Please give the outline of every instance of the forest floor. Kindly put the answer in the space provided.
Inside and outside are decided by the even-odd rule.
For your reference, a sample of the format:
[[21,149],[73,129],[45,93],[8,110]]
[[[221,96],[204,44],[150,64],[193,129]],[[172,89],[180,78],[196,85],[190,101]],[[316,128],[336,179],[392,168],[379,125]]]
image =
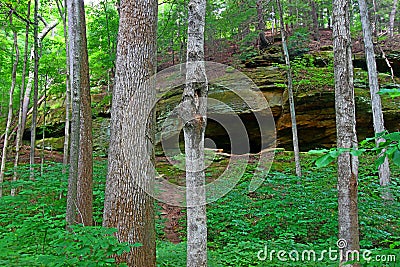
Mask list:
[[[289,261],[284,264],[276,258],[263,260],[257,257],[263,248],[290,251],[314,250],[320,255],[328,248],[337,248],[337,216],[336,163],[320,169],[314,167],[315,156],[308,153],[301,153],[303,176],[300,180],[294,173],[293,152],[278,151],[269,173],[265,175],[265,180],[255,192],[249,192],[249,185],[257,167],[253,161],[249,163],[244,174],[231,191],[216,201],[207,205],[208,243],[209,266],[217,267],[228,266],[244,267],[249,266],[337,266],[336,261],[327,258],[322,261],[298,262]],[[78,228],[70,237],[65,230],[65,198],[59,198],[66,195],[68,178],[61,171],[63,165],[46,160],[42,173],[37,172],[36,181],[31,181],[29,167],[23,165],[19,170],[22,178],[16,183],[20,193],[14,197],[9,196],[11,184],[6,182],[3,188],[5,194],[0,202],[0,248],[0,266],[65,266],[67,260],[70,266],[91,266],[100,260],[104,261],[108,252],[113,253],[116,244],[99,231],[107,230],[101,228],[105,181],[107,173],[107,160],[94,160],[94,216],[96,227]],[[361,248],[371,250],[371,255],[397,255],[397,262],[367,262],[361,266],[397,266],[400,255],[399,230],[400,169],[392,164],[394,202],[386,202],[380,197],[382,192],[374,163],[376,156],[372,154],[360,156],[359,191],[359,211]],[[169,206],[161,207],[157,205],[156,227],[157,235],[157,266],[172,267],[186,266],[186,229],[185,210],[171,210]],[[161,175],[178,183],[183,183],[178,177],[184,172],[175,166],[168,166],[165,158],[159,157],[157,169]],[[226,159],[217,156],[206,172],[207,179],[212,179],[220,173],[220,167],[226,166]],[[171,221],[170,230],[166,226],[166,214],[173,214]]]

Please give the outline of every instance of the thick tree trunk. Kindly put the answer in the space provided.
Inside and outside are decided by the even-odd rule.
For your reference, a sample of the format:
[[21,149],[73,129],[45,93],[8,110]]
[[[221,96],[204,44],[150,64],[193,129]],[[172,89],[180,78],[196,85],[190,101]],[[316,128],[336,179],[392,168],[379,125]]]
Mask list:
[[36,132],[37,119],[38,107],[38,81],[39,59],[39,48],[38,25],[38,14],[39,0],[35,0],[34,13],[34,56],[33,81],[34,85],[33,86],[33,104],[32,121],[31,126],[30,149],[30,179],[34,180],[34,170],[33,166],[35,163],[35,154]]
[[[15,54],[15,58],[12,70],[12,80],[11,87],[9,93],[9,97],[8,114],[5,132],[3,148],[2,155],[0,170],[0,198],[1,198],[3,194],[3,190],[2,185],[4,178],[6,159],[7,161],[7,156],[8,138],[11,126],[11,123],[13,115],[13,96],[16,82],[16,78],[17,68],[19,60],[19,52],[18,45],[17,34],[16,30],[13,30],[14,44]],[[10,25],[12,25],[12,13],[10,16]]]
[[[374,130],[375,134],[385,131],[383,114],[382,109],[381,99],[379,94],[378,73],[375,58],[374,46],[373,45],[371,30],[368,14],[367,5],[365,0],[359,0],[359,6],[364,38],[364,44],[367,63],[369,79],[369,85],[370,89],[371,101],[373,120]],[[379,172],[380,184],[383,186],[388,186],[390,183],[390,173],[389,162],[386,156],[384,163],[379,166]],[[382,142],[386,140],[377,140],[377,146]]]
[[187,267],[203,267],[207,266],[207,236],[206,213],[205,179],[204,164],[204,137],[207,119],[207,99],[208,85],[204,61],[204,32],[205,22],[206,0],[190,0],[188,7],[188,31],[186,77],[186,84],[182,99],[182,108],[180,116],[183,118],[186,161],[186,189],[187,211]]
[[[24,54],[24,58],[22,74],[21,80],[20,99],[20,104],[19,109],[17,129],[16,142],[16,152],[14,162],[14,169],[13,182],[17,181],[18,177],[17,169],[18,167],[19,162],[20,148],[22,141],[22,109],[23,105],[26,75],[26,69],[28,62],[28,55],[29,35],[29,31],[30,23],[27,22],[26,25],[25,35]],[[30,10],[31,2],[28,2],[27,13],[27,17],[29,20],[30,16]],[[16,188],[12,188],[11,191],[11,195],[14,196],[16,192]]]
[[291,116],[292,128],[293,144],[295,160],[296,172],[296,176],[301,177],[302,175],[301,170],[300,155],[298,141],[297,126],[294,101],[293,92],[292,72],[291,71],[290,59],[286,39],[286,33],[284,27],[283,12],[280,0],[276,0],[277,4],[280,18],[281,27],[282,43],[285,60],[287,68],[288,86],[289,107]]
[[113,90],[113,95],[111,115],[111,133],[103,221],[103,227],[116,227],[118,231],[116,235],[121,242],[142,243],[141,247],[132,248],[130,252],[116,257],[117,262],[125,262],[130,266],[142,266],[151,267],[156,265],[155,248],[154,200],[147,192],[153,190],[155,174],[153,164],[154,158],[153,147],[154,141],[153,120],[150,119],[155,99],[155,90],[147,80],[155,73],[156,63],[156,39],[157,11],[158,3],[154,0],[120,0],[120,20],[118,36],[115,83]]
[[389,19],[389,23],[388,30],[389,36],[391,39],[394,35],[394,31],[395,17],[397,9],[398,1],[399,0],[393,0],[393,5],[390,14]]
[[[336,121],[337,129],[337,146],[339,149],[344,148],[357,148],[356,124],[352,61],[351,46],[349,11],[349,4],[347,0],[333,0],[333,36],[334,58],[335,94]],[[341,246],[342,250],[341,265],[347,260],[351,260],[346,257],[349,251],[360,251],[359,240],[358,213],[357,197],[358,187],[358,158],[352,155],[348,151],[338,156],[338,205],[339,239],[346,245]],[[352,264],[348,266],[359,266],[356,264]]]

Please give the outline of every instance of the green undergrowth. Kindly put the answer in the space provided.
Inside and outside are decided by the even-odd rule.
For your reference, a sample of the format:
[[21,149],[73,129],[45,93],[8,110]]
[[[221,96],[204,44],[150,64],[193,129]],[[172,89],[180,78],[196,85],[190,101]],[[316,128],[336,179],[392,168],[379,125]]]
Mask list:
[[[337,266],[337,261],[327,256],[321,257],[323,250],[337,250],[337,215],[336,164],[332,163],[323,169],[316,169],[314,165],[315,157],[302,152],[303,177],[299,178],[294,175],[293,153],[287,152],[278,152],[271,170],[260,187],[254,192],[249,192],[248,188],[255,168],[254,164],[248,165],[245,173],[235,188],[223,197],[207,206],[209,266]],[[106,161],[96,161],[94,168],[94,219],[96,226],[92,227],[76,226],[71,234],[65,231],[65,212],[67,184],[67,175],[61,173],[62,165],[57,163],[47,163],[42,176],[38,172],[34,181],[29,180],[28,168],[20,168],[21,180],[11,185],[9,172],[3,187],[5,196],[0,199],[0,266],[114,266],[113,260],[107,256],[128,250],[130,245],[118,243],[112,234],[114,230],[101,228],[104,193],[104,184],[107,170]],[[398,266],[400,259],[400,219],[398,215],[400,208],[400,171],[398,167],[392,167],[392,187],[393,201],[384,201],[380,196],[382,194],[372,156],[367,154],[360,158],[359,193],[359,212],[361,249],[371,251],[369,262],[364,261],[363,266]],[[156,204],[157,214],[157,266],[186,266],[186,243],[173,244],[168,241],[163,231],[165,220],[161,215],[161,206]],[[221,173],[220,166],[227,162],[219,157],[211,166],[209,177],[214,177]],[[303,260],[301,252],[315,250],[316,259],[311,258]],[[277,253],[280,250],[292,253],[290,259],[286,254],[286,261],[279,260]],[[8,196],[11,186],[17,187],[19,194],[14,197]],[[386,255],[387,262],[375,262],[375,255]],[[389,255],[396,255],[397,262],[390,261]],[[184,230],[185,217],[178,220]],[[167,167],[158,165],[161,173]],[[172,175],[174,171],[170,170],[165,175]],[[294,251],[299,251],[298,259]]]

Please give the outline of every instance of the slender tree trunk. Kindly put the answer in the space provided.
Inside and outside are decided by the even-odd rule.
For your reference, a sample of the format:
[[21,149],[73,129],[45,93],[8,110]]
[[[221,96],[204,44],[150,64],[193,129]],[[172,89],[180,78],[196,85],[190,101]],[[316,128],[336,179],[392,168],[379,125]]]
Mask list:
[[[369,79],[369,83],[371,99],[371,103],[373,119],[374,129],[375,134],[385,131],[383,114],[382,109],[381,99],[379,94],[378,73],[375,59],[375,55],[369,19],[368,14],[367,5],[365,0],[359,0],[359,4],[360,14],[363,30],[365,51],[367,63]],[[383,186],[388,186],[390,183],[390,173],[389,162],[386,156],[384,163],[379,166],[379,172],[380,184]],[[386,141],[381,139],[376,142],[377,146],[382,142]],[[383,197],[390,197],[386,193]]]
[[373,15],[373,20],[372,24],[373,36],[376,38],[378,35],[378,20],[377,7],[376,0],[372,0],[373,10],[374,14]]
[[393,0],[393,5],[390,13],[389,20],[389,25],[388,29],[389,37],[392,38],[393,38],[394,34],[394,28],[396,11],[397,11],[398,0]]
[[284,26],[283,12],[280,0],[276,0],[280,17],[281,31],[282,39],[282,43],[285,60],[287,68],[288,85],[288,89],[289,105],[291,117],[292,126],[293,144],[295,160],[296,171],[296,175],[301,178],[302,174],[301,169],[300,155],[298,141],[297,126],[294,101],[293,92],[292,72],[291,71],[290,59],[286,39],[286,34]]
[[[25,38],[24,53],[24,58],[22,74],[21,80],[20,99],[17,130],[16,141],[16,153],[14,163],[14,169],[13,182],[17,181],[18,177],[17,168],[18,168],[19,160],[20,149],[22,141],[22,111],[24,95],[26,75],[26,69],[28,62],[28,54],[29,36],[29,32],[30,24],[28,21],[26,24]],[[30,16],[30,8],[31,2],[28,2],[27,13],[27,17],[29,20]],[[14,196],[16,192],[16,188],[12,188],[11,191],[11,195]]]
[[151,267],[156,265],[155,248],[154,199],[146,192],[152,192],[154,185],[155,172],[153,167],[154,155],[154,124],[152,107],[155,101],[155,90],[147,80],[155,73],[156,63],[156,32],[158,3],[154,0],[120,0],[120,17],[117,50],[115,84],[113,88],[113,95],[111,115],[111,131],[107,178],[106,183],[103,223],[103,227],[114,227],[118,229],[116,235],[121,242],[142,243],[141,247],[132,248],[130,252],[115,257],[118,263],[125,262],[130,266],[136,266]]
[[92,225],[92,145],[91,122],[90,92],[89,83],[89,75],[88,60],[86,38],[86,27],[83,0],[74,0],[67,3],[68,17],[69,62],[70,67],[72,99],[71,133],[70,152],[70,169],[68,183],[67,208],[66,219],[68,226],[77,223],[81,223],[84,225]]
[[[335,93],[336,118],[337,132],[337,148],[342,149],[357,148],[356,125],[352,59],[349,14],[349,2],[346,0],[333,0],[333,37],[334,59]],[[352,260],[346,257],[349,251],[360,251],[359,238],[358,213],[357,195],[358,191],[358,158],[352,155],[348,152],[344,152],[338,158],[338,206],[339,238],[343,243],[341,257],[340,261],[342,266],[348,260]],[[358,266],[358,264],[352,264],[348,266]]]
[[318,19],[316,4],[314,0],[310,0],[311,9],[313,29],[313,34],[314,40],[319,42],[320,38],[319,28]]
[[[276,20],[274,6],[270,7],[272,8],[272,14],[274,14],[272,20],[271,30],[272,38],[273,39],[272,42],[273,44],[275,41],[275,36]],[[293,29],[293,23],[292,25],[292,31]]]
[[34,171],[33,166],[35,162],[35,154],[36,132],[37,117],[38,107],[38,79],[39,49],[38,26],[38,12],[39,0],[35,0],[34,11],[34,64],[33,75],[34,85],[33,89],[34,93],[33,98],[33,110],[32,114],[31,133],[31,137],[30,160],[30,179],[34,179]]
[[[45,77],[44,86],[44,98],[45,96],[43,111],[44,109],[43,116],[43,123],[42,140],[41,155],[40,157],[41,161],[40,170],[41,176],[43,176],[44,168],[45,155],[44,151],[45,149],[45,141],[46,123],[46,117],[47,113],[46,109],[47,107],[47,100],[46,102],[47,94],[47,88],[48,80],[48,76],[46,73]],[[42,85],[43,83],[43,78],[42,80]]]
[[62,7],[62,3],[61,0],[56,1],[59,13],[63,23],[63,27],[64,37],[66,48],[66,83],[65,106],[65,114],[66,112],[65,121],[64,136],[63,159],[63,173],[66,173],[67,166],[69,162],[69,152],[70,130],[70,123],[71,101],[70,78],[70,67],[69,58],[70,60],[69,51],[68,38],[67,25],[66,16],[67,0],[64,0],[64,7]]
[[262,4],[263,0],[257,0],[256,5],[258,21],[258,28],[257,28],[259,32],[259,48],[262,49],[268,47],[269,43],[265,35],[265,22],[263,16],[263,6]]
[[88,225],[92,225],[93,221],[92,215],[93,211],[93,188],[93,181],[92,177],[93,171],[93,165],[92,124],[92,115],[90,89],[89,67],[87,47],[85,14],[84,7],[84,1],[80,0],[79,3],[79,35],[80,45],[79,49],[80,57],[79,75],[80,77],[80,127],[79,158],[78,169],[77,192],[77,205],[79,213],[78,222],[88,226]]
[[[292,0],[288,0],[288,9],[289,17],[292,17],[293,15],[293,5]],[[291,31],[293,31],[294,27],[293,23],[291,20],[289,27],[290,25]]]
[[331,24],[332,20],[329,9],[327,9],[328,24],[328,29],[332,29],[332,25]]
[[[21,130],[23,134],[25,129],[28,110],[30,101],[30,97],[32,90],[32,83],[34,83],[34,75],[35,77],[34,68],[29,68],[28,80],[26,88],[24,95],[23,109],[22,112],[22,126]],[[58,22],[57,21],[53,21],[53,22],[45,26],[45,27],[37,37],[39,41],[39,46],[45,37],[53,28],[57,26]],[[35,59],[35,47],[31,47],[30,57],[30,61],[34,61]]]
[[207,119],[207,99],[208,85],[204,61],[204,34],[205,22],[206,0],[190,0],[188,7],[188,33],[187,52],[186,75],[186,85],[183,94],[180,115],[184,124],[183,128],[184,132],[186,163],[186,189],[187,211],[187,267],[202,267],[207,266],[207,236],[206,213],[205,179],[204,164],[204,137]]
[[[9,93],[9,97],[8,114],[5,132],[3,148],[2,155],[0,171],[0,198],[2,197],[3,193],[2,185],[4,178],[6,159],[7,161],[7,156],[8,138],[10,130],[13,114],[13,96],[16,82],[16,78],[17,68],[19,60],[19,51],[18,46],[17,33],[15,29],[13,29],[14,46],[15,52],[15,58],[12,70],[12,80],[11,87]],[[10,16],[10,25],[12,25],[12,13]]]
[[[107,41],[108,55],[110,59],[112,56],[111,37],[110,35],[109,24],[108,8],[108,4],[107,0],[105,0],[103,3],[104,12],[106,19],[106,23]],[[107,92],[111,92],[111,88],[112,86],[110,82],[110,77],[113,72],[113,67],[107,69]]]
[[69,54],[70,58],[69,62],[70,64],[70,82],[72,106],[71,126],[70,145],[70,165],[68,183],[66,218],[67,226],[77,223],[78,210],[77,209],[77,191],[78,169],[80,133],[80,78],[79,74],[80,60],[80,54],[78,50],[80,40],[79,37],[79,0],[67,1],[68,25]]

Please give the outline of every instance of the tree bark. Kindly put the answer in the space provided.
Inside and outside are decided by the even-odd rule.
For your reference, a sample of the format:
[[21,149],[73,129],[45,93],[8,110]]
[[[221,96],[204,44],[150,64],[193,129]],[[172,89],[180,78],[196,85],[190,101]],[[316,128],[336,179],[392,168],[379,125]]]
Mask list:
[[313,34],[314,40],[319,42],[320,40],[319,26],[318,22],[318,18],[316,4],[314,0],[310,0],[311,9],[313,29]]
[[[357,148],[356,125],[352,59],[349,14],[349,4],[347,0],[333,0],[333,37],[334,59],[335,95],[336,120],[337,134],[337,145],[338,149],[343,149]],[[339,239],[345,240],[346,246],[343,246],[342,251],[344,256],[340,260],[342,266],[347,259],[346,256],[348,251],[360,251],[359,240],[358,215],[357,195],[358,191],[358,158],[352,155],[348,152],[344,152],[338,158],[338,207]],[[352,264],[348,266],[358,266],[358,264]]]
[[[10,130],[12,118],[13,116],[13,96],[16,82],[16,78],[17,68],[19,60],[19,53],[18,44],[17,33],[15,29],[13,29],[14,46],[15,52],[15,58],[12,70],[12,80],[11,87],[9,93],[9,97],[8,114],[5,132],[4,142],[3,147],[1,163],[0,172],[0,198],[1,198],[3,194],[3,190],[2,185],[4,179],[5,167],[7,156],[8,138]],[[12,13],[10,16],[10,25],[12,25]]]
[[[30,23],[28,22],[26,24],[25,36],[24,53],[24,58],[22,74],[21,80],[20,99],[20,104],[19,109],[17,129],[16,142],[16,152],[14,162],[14,169],[13,182],[17,181],[18,177],[17,170],[19,162],[20,147],[22,142],[22,109],[23,105],[26,75],[26,69],[28,62],[28,53],[29,37],[29,33]],[[30,14],[30,10],[31,2],[28,2],[27,13],[27,17],[29,22]],[[16,192],[16,188],[11,188],[11,195],[14,196]]]
[[77,191],[78,169],[79,152],[80,132],[80,82],[81,84],[80,75],[80,60],[79,45],[81,41],[79,34],[79,11],[80,13],[79,4],[79,0],[67,1],[68,25],[68,32],[70,64],[70,83],[72,103],[70,146],[70,166],[68,182],[66,217],[67,227],[77,223],[78,210],[77,207]]
[[[22,133],[23,133],[25,129],[28,110],[30,101],[30,97],[32,90],[32,83],[34,83],[34,71],[35,70],[30,67],[28,76],[28,80],[26,89],[24,94],[24,98],[22,114],[22,129],[21,127]],[[57,26],[58,22],[57,21],[53,21],[53,22],[45,26],[45,27],[38,36],[39,44],[38,43],[39,47],[42,41],[45,37],[53,28]],[[33,61],[35,60],[34,47],[31,48],[30,56],[30,60]]]
[[37,117],[38,109],[38,79],[39,57],[39,48],[38,25],[38,14],[39,0],[35,0],[34,11],[34,57],[33,80],[34,84],[33,89],[33,104],[32,121],[31,125],[30,154],[30,179],[33,180],[34,178],[34,170],[33,166],[35,163],[35,154],[36,132]]
[[93,171],[93,165],[92,124],[92,115],[90,89],[89,67],[87,47],[86,30],[86,24],[84,6],[84,0],[79,0],[79,30],[80,48],[79,46],[80,60],[79,72],[80,80],[80,127],[78,172],[77,189],[77,205],[79,212],[78,222],[87,226],[93,224],[93,209],[92,205],[93,199],[93,181],[92,177]]
[[390,13],[389,20],[389,25],[388,29],[389,37],[392,38],[393,38],[394,34],[394,28],[396,11],[397,11],[398,0],[393,0],[393,5]]
[[373,12],[374,12],[373,16],[372,25],[373,36],[376,38],[378,35],[378,20],[377,7],[376,0],[372,0]]
[[[368,14],[367,5],[365,0],[359,0],[359,4],[360,14],[363,30],[365,51],[367,63],[368,71],[370,92],[371,98],[371,103],[373,119],[374,130],[375,134],[377,134],[385,131],[383,114],[382,109],[381,99],[379,94],[378,73],[375,59],[375,55],[370,24]],[[388,186],[390,183],[390,171],[388,158],[386,156],[384,163],[379,166],[379,172],[380,184],[383,186]],[[386,140],[381,139],[376,141],[377,146],[382,142]]]
[[262,1],[264,0],[257,0],[256,5],[258,21],[258,28],[257,28],[259,32],[259,47],[260,49],[264,49],[268,47],[269,43],[265,35],[265,22],[263,16],[263,8]]
[[293,93],[292,70],[291,72],[290,58],[287,46],[286,35],[284,25],[283,12],[280,0],[276,0],[277,4],[278,10],[280,17],[281,30],[282,40],[282,45],[286,64],[287,68],[288,86],[289,107],[291,116],[292,128],[293,144],[295,160],[296,176],[301,177],[302,176],[301,167],[299,147],[298,142],[297,125],[296,118],[294,100]]
[[69,53],[68,36],[66,16],[67,0],[64,0],[64,12],[62,9],[62,4],[61,0],[56,1],[60,16],[63,22],[63,27],[64,37],[66,48],[66,85],[65,108],[65,112],[66,110],[65,119],[64,137],[63,160],[63,173],[65,173],[67,166],[69,162],[69,152],[70,130],[70,123],[71,101],[70,78],[70,65],[69,60],[70,58]]
[[71,139],[71,145],[70,150],[71,154],[70,161],[70,170],[68,184],[67,207],[66,221],[68,226],[78,222],[84,225],[92,225],[92,129],[89,80],[89,72],[86,37],[86,27],[83,0],[74,0],[67,3],[68,17],[69,49],[72,98]]
[[154,199],[145,192],[153,191],[155,172],[153,165],[154,157],[153,147],[154,141],[154,125],[152,108],[155,101],[155,90],[147,80],[155,73],[156,63],[156,35],[158,2],[154,0],[120,0],[120,16],[117,49],[115,84],[113,88],[113,94],[111,116],[111,132],[103,220],[103,226],[118,228],[116,235],[121,242],[142,243],[141,247],[132,248],[130,252],[119,256],[115,256],[117,263],[125,262],[130,266],[142,266],[151,267],[156,265],[155,248]]
[[207,118],[207,103],[208,83],[205,69],[204,56],[204,35],[206,4],[206,0],[190,0],[188,6],[188,32],[187,53],[186,76],[186,85],[183,94],[180,115],[184,125],[183,129],[184,131],[186,170],[186,189],[187,211],[187,267],[207,267],[207,237],[206,206],[204,160],[204,140]]

